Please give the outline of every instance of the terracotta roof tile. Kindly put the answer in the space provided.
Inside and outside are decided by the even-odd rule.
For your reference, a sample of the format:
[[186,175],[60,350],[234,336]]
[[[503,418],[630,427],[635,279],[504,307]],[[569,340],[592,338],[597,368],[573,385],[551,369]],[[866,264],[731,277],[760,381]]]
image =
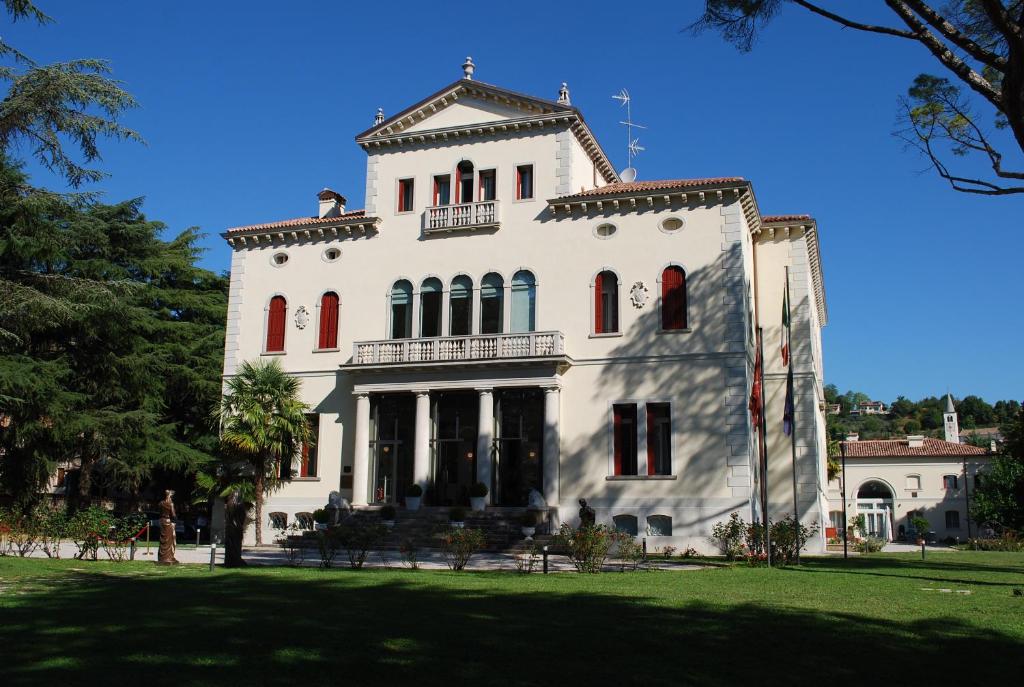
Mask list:
[[683,179],[611,183],[601,187],[566,196],[562,196],[557,200],[635,193],[639,192],[669,190],[731,183],[746,182],[743,177],[724,177],[719,178]]
[[338,216],[321,218],[317,217],[303,217],[267,223],[243,226],[231,228],[226,231],[230,234],[248,231],[273,229],[300,226],[314,226],[322,224],[329,224],[354,219],[365,218],[365,210],[355,210],[344,213]]
[[774,223],[800,221],[809,221],[813,219],[810,215],[804,214],[791,214],[787,215],[768,215],[762,216],[762,223]]
[[952,456],[985,455],[989,453],[986,449],[937,439],[925,438],[921,447],[910,447],[907,439],[849,441],[841,442],[846,448],[846,457],[890,457],[913,456],[931,457]]

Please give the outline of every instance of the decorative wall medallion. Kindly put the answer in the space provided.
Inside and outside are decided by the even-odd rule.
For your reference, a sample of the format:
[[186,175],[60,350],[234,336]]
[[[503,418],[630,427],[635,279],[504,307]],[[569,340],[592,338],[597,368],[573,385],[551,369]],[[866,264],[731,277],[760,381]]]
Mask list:
[[630,299],[635,308],[639,309],[644,306],[648,298],[648,290],[643,282],[638,281],[634,283],[630,291]]
[[304,305],[298,307],[295,313],[295,323],[297,328],[303,329],[309,324],[309,313],[306,307]]

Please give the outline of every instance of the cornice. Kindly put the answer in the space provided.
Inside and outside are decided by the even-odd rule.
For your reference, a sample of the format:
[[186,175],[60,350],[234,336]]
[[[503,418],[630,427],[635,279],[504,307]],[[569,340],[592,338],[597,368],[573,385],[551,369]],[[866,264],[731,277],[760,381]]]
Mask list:
[[225,232],[220,235],[234,248],[264,245],[276,245],[306,241],[317,241],[327,239],[347,239],[370,238],[377,234],[381,219],[377,217],[364,217],[353,219],[341,219],[337,222],[325,223],[321,220],[314,224],[304,225],[292,225],[274,228],[256,228],[247,230]]

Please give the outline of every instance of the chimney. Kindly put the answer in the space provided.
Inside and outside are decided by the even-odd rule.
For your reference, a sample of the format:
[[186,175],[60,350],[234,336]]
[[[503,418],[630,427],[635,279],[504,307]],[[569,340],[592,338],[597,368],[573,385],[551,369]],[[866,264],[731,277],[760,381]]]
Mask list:
[[346,199],[335,191],[325,187],[323,190],[318,193],[319,205],[319,218],[333,217],[337,217],[345,212],[345,207]]
[[908,447],[913,448],[919,448],[923,446],[925,437],[922,435],[907,435],[906,438],[908,443]]
[[846,435],[846,441],[851,442],[855,442],[859,441],[859,434],[853,433]]

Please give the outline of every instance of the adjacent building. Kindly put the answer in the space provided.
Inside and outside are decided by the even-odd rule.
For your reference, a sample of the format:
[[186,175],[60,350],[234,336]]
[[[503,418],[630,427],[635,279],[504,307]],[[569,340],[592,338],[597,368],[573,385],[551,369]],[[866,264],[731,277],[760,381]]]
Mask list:
[[[281,468],[287,481],[264,508],[266,534],[323,506],[334,490],[359,509],[403,503],[411,484],[421,485],[428,509],[462,504],[477,481],[488,486],[488,507],[517,509],[542,499],[553,522],[576,522],[579,498],[594,506],[599,521],[650,538],[652,545],[692,546],[707,551],[711,525],[737,511],[747,519],[760,516],[757,444],[747,405],[752,386],[757,328],[764,328],[769,461],[769,507],[774,518],[792,512],[794,475],[801,519],[821,523],[827,517],[821,328],[828,322],[816,221],[808,215],[762,215],[751,182],[740,177],[636,181],[617,172],[563,84],[552,101],[477,81],[469,59],[459,79],[388,118],[379,110],[372,126],[355,137],[367,155],[363,209],[352,210],[344,197],[326,188],[319,194],[317,215],[233,228],[222,234],[233,250],[224,376],[231,377],[243,360],[275,359],[301,380],[318,441]],[[797,465],[782,428],[787,377],[779,353],[783,295],[788,273],[791,304]]]

